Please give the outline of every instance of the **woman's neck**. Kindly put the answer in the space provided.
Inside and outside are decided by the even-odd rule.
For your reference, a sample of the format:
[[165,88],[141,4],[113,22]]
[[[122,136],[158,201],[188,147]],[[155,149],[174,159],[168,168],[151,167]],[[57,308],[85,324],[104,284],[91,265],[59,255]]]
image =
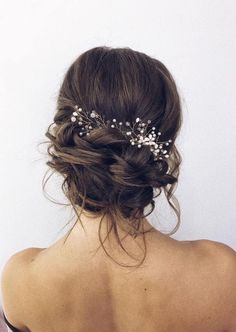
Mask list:
[[[98,232],[100,225],[101,227],[101,232],[105,231],[107,233],[112,224],[111,218],[107,215],[101,216],[96,216],[90,212],[84,211],[80,214],[80,210],[77,211],[80,217],[76,224],[80,229],[90,235]],[[121,235],[125,235],[134,236],[143,232],[156,231],[156,229],[150,224],[146,218],[141,219],[138,224],[137,221],[135,227],[132,226],[132,222],[124,218],[113,217],[115,223],[117,227],[117,232]],[[82,221],[82,226],[81,224]],[[113,228],[114,230],[114,225]]]

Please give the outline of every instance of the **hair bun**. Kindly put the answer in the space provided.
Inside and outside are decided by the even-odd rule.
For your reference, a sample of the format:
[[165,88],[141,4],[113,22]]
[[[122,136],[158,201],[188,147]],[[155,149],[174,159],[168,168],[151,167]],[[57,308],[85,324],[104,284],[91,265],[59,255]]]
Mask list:
[[169,165],[167,161],[165,160],[159,160],[149,167],[149,172],[147,172],[147,179],[152,186],[155,187],[164,187],[169,184],[173,184],[173,183],[177,182],[177,178],[172,175],[168,174],[167,173],[169,169]]
[[[181,156],[173,143],[176,138],[182,122],[181,105],[177,87],[171,74],[162,62],[143,53],[126,48],[95,47],[83,53],[71,64],[66,73],[60,88],[57,101],[57,112],[54,117],[54,128],[49,127],[45,135],[50,139],[48,152],[51,158],[46,164],[64,177],[62,189],[76,211],[76,204],[86,210],[99,214],[108,213],[111,218],[119,213],[128,218],[144,218],[144,208],[151,203],[152,208],[151,213],[155,206],[153,188],[163,189],[169,203],[180,222],[180,213],[178,203],[173,194],[179,173],[179,166],[181,162]],[[95,110],[98,114],[110,121],[129,122],[132,126],[138,118],[147,124],[150,120],[152,124],[161,134],[161,143],[171,138],[168,150],[168,161],[166,158],[155,160],[149,145],[142,144],[141,148],[131,144],[124,136],[112,129],[93,129],[88,136],[80,137],[79,129],[71,116],[75,104],[86,110]],[[114,220],[114,228],[117,220]]]

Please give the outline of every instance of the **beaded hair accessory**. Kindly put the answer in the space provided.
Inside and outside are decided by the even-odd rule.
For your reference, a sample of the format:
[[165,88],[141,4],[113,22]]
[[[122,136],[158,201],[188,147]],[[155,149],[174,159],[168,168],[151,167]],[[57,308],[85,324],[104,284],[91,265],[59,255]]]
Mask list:
[[[137,145],[139,149],[144,145],[150,145],[150,150],[154,156],[154,160],[163,159],[163,157],[168,158],[169,155],[163,146],[167,146],[172,142],[171,138],[170,140],[162,142],[158,140],[161,135],[161,131],[156,132],[154,127],[147,131],[147,127],[151,122],[151,120],[147,120],[147,124],[137,117],[135,122],[132,126],[127,120],[125,123],[121,122],[118,123],[114,117],[111,122],[111,120],[106,120],[102,117],[94,110],[90,112],[82,110],[82,108],[77,105],[74,106],[74,111],[71,117],[72,122],[77,122],[81,129],[79,133],[80,136],[90,135],[90,131],[95,128],[103,127],[112,128],[117,128],[121,133],[127,137],[132,145]],[[140,133],[136,134],[134,129],[137,129]]]

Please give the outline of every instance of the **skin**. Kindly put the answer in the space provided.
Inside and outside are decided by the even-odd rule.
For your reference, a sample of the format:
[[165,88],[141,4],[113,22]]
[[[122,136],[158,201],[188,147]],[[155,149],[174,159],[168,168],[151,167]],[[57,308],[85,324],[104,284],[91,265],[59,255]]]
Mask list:
[[[97,233],[100,218],[92,219],[89,214],[80,216],[87,232],[77,223],[64,245],[65,235],[48,248],[32,248],[26,249],[12,256],[5,266],[1,277],[2,300],[4,312],[11,323],[23,331],[44,332],[86,331],[107,332],[142,332],[211,332],[236,331],[236,252],[231,248],[221,243],[207,240],[187,241],[178,241],[156,230],[146,234],[147,254],[145,261],[140,268],[125,268],[118,265],[106,256],[101,247],[95,255],[95,251],[100,244]],[[104,244],[109,253],[119,262],[133,265],[138,263],[126,255],[118,246],[113,234]],[[141,258],[143,245],[142,236],[134,238],[129,235],[121,242],[128,252]],[[124,237],[129,229],[126,223],[121,222],[119,229],[120,238]],[[147,230],[152,227],[145,218],[142,229]],[[106,236],[107,230],[104,222],[101,235]]]

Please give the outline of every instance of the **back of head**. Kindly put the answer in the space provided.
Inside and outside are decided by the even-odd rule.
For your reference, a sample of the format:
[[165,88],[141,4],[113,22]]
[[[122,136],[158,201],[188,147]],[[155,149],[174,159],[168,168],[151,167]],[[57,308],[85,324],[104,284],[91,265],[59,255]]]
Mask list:
[[[103,46],[93,48],[81,54],[71,65],[66,73],[59,91],[57,103],[57,111],[54,117],[54,122],[49,127],[46,135],[50,140],[48,151],[51,158],[47,163],[51,168],[58,172],[64,177],[63,190],[74,208],[79,206],[96,215],[109,215],[113,221],[112,226],[116,227],[115,216],[124,218],[137,228],[137,223],[145,217],[144,208],[151,206],[150,214],[155,207],[154,196],[155,189],[158,196],[163,188],[169,202],[179,217],[178,208],[170,202],[177,181],[181,159],[174,143],[181,125],[182,119],[180,100],[174,80],[167,68],[160,61],[140,52],[127,48],[112,48]],[[151,120],[150,127],[155,126],[161,133],[162,142],[171,139],[168,149],[169,158],[155,160],[149,146],[132,146],[129,141],[120,131],[109,128],[97,128],[91,131],[89,136],[80,137],[76,123],[71,122],[71,118],[75,104],[88,111],[95,110],[100,115],[112,120],[134,123],[137,117],[144,122]]]

